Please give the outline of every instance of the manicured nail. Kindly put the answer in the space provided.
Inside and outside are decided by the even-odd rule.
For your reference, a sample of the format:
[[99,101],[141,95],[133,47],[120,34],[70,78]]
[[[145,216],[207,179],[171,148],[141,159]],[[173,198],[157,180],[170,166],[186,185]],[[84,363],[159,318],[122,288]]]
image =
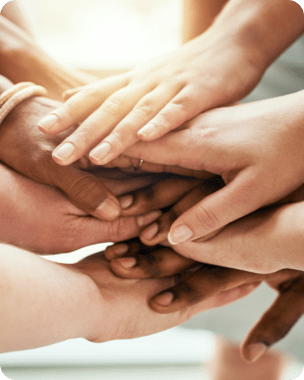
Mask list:
[[159,225],[156,223],[151,224],[153,225],[148,226],[145,230],[141,232],[140,236],[146,239],[146,240],[150,240],[154,238],[157,233],[159,229]]
[[108,143],[106,142],[101,144],[95,148],[90,152],[90,157],[97,161],[104,160],[111,150],[111,145]]
[[141,137],[148,138],[155,130],[155,124],[153,123],[149,123],[137,132],[138,136]]
[[267,347],[265,344],[261,343],[254,343],[256,344],[249,345],[246,350],[246,353],[245,358],[250,362],[255,362],[266,352],[267,348]]
[[112,198],[108,198],[103,202],[102,202],[96,210],[96,213],[104,219],[107,220],[111,221],[117,218],[120,214],[120,208],[118,204]]
[[129,250],[129,246],[126,244],[120,244],[116,245],[112,245],[111,248],[115,254],[120,255],[126,254],[128,251]]
[[125,258],[121,258],[116,260],[120,265],[126,269],[128,269],[132,268],[137,264],[137,260],[133,257],[129,257]]
[[169,306],[172,302],[174,298],[174,296],[172,292],[168,291],[165,292],[157,296],[153,299],[153,303],[154,302],[162,306]]
[[48,131],[50,131],[54,128],[58,121],[59,120],[57,116],[55,115],[48,115],[39,122],[38,125],[41,129]]
[[168,235],[168,240],[170,244],[174,245],[179,244],[185,242],[190,239],[193,235],[193,232],[185,225],[181,225],[177,227],[172,231],[173,230],[171,230]]
[[71,143],[64,143],[63,145],[54,150],[53,155],[54,156],[60,160],[64,160],[63,161],[67,160],[71,157],[75,150],[75,146]]
[[159,211],[153,211],[144,215],[138,216],[137,218],[137,222],[140,228],[151,223],[161,216],[162,214],[162,212],[158,210]]
[[118,199],[121,207],[122,209],[126,209],[132,205],[134,199],[132,195],[126,195],[124,196],[123,196]]

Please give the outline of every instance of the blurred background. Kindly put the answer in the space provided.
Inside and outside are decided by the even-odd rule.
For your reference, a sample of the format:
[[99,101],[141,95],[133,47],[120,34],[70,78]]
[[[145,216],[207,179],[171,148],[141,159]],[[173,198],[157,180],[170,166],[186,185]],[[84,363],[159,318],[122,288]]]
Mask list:
[[[20,0],[20,4],[28,18],[38,42],[43,49],[58,61],[66,66],[79,68],[85,70],[114,72],[128,69],[139,63],[174,49],[179,46],[181,39],[181,26],[182,0],[51,0]],[[70,341],[39,349],[0,355],[0,365],[4,374],[12,380],[88,379],[119,380],[189,380],[200,379],[209,380],[206,364],[212,357],[215,346],[215,335],[203,329],[205,323],[198,315],[184,327],[179,327],[163,333],[130,341],[116,341],[98,345],[82,340]],[[74,262],[91,253],[104,249],[104,244],[80,250],[72,254],[55,256],[57,261],[66,262]],[[212,312],[204,313],[204,319],[210,324],[219,323]],[[227,330],[239,329],[234,317],[227,321]],[[270,80],[277,82],[278,72],[274,72]],[[294,378],[293,374],[287,374],[286,380]],[[259,312],[251,317],[255,320],[259,317]],[[268,303],[265,301],[262,306],[266,309]],[[253,323],[248,321],[248,330]]]

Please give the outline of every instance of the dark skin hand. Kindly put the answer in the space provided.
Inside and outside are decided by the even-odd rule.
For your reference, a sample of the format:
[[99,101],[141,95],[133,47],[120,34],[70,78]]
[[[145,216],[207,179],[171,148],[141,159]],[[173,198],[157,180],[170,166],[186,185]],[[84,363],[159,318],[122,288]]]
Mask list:
[[[147,246],[135,239],[130,241],[123,245],[115,245],[107,248],[105,255],[111,263],[111,269],[117,276],[130,279],[157,278],[176,276],[176,285],[154,297],[150,301],[151,308],[160,313],[169,313],[184,309],[194,304],[202,301],[221,292],[241,287],[247,285],[258,286],[263,280],[278,293],[278,297],[249,333],[242,346],[242,355],[245,360],[252,362],[262,356],[266,349],[276,343],[286,335],[304,313],[304,275],[302,271],[292,270],[282,270],[270,274],[249,272],[235,269],[199,263],[189,258],[180,255],[169,247],[157,245]],[[171,222],[200,198],[207,196],[209,192],[221,187],[221,183],[216,180],[212,185],[205,186],[201,183],[195,187],[178,202],[166,213],[161,216],[158,220],[159,231],[150,243],[156,244],[165,240],[166,234]],[[281,201],[280,204],[299,202],[304,199],[304,185],[293,193]],[[265,212],[265,219],[271,212],[271,208]]]
[[[58,105],[56,101],[41,97],[35,97],[23,102],[12,111],[5,119],[0,128],[0,143],[1,147],[0,156],[0,160],[5,164],[21,174],[38,182],[53,186],[63,191],[73,204],[94,217],[104,220],[111,221],[119,217],[121,211],[119,203],[114,195],[97,179],[92,175],[81,170],[75,165],[71,165],[65,168],[58,165],[52,160],[51,152],[58,143],[63,140],[66,134],[61,134],[57,136],[48,136],[40,132],[36,126],[40,118]],[[0,90],[4,91],[12,85],[6,78],[0,76]]]

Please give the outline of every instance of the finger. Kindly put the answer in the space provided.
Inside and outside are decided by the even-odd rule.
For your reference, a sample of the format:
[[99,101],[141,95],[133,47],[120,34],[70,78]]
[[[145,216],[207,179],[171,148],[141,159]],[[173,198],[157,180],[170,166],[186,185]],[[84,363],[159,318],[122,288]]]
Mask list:
[[199,94],[194,89],[187,86],[181,91],[146,125],[138,132],[138,137],[142,140],[147,141],[151,141],[159,138],[178,127],[187,121],[197,116],[200,111],[201,113],[201,106],[197,100]]
[[146,188],[137,191],[131,195],[126,195],[120,198],[119,201],[123,209],[123,215],[127,216],[143,214],[153,210],[158,210],[173,204],[192,189],[198,182],[198,180],[190,179],[170,178],[172,179],[164,180]]
[[[148,92],[151,91],[151,84],[147,85],[139,85],[127,86],[117,91],[112,95],[78,127],[78,129],[62,142],[53,152],[53,158],[58,164],[67,165],[80,158],[87,153],[111,132],[116,125],[130,112],[136,102]],[[111,148],[111,144],[105,143],[99,146],[99,153],[106,154]]]
[[86,88],[90,87],[91,85],[91,83],[83,86],[79,86],[79,87],[67,90],[66,91],[62,93],[62,98],[65,102],[66,101],[77,93],[81,91]]
[[53,182],[55,186],[62,190],[67,196],[73,204],[82,210],[95,217],[103,220],[110,221],[117,219],[121,213],[121,209],[118,201],[114,195],[101,183],[99,179],[90,174],[72,166],[66,168],[58,166],[54,176]]
[[259,184],[255,179],[255,175],[250,174],[253,170],[249,169],[236,176],[227,186],[207,197],[187,211],[172,224],[168,237],[168,241],[173,245],[183,243],[187,241],[191,241],[203,237],[216,230],[221,228],[230,223],[256,210],[265,204],[260,200],[263,199],[262,189]]
[[[187,169],[175,165],[171,165],[157,164],[145,161],[143,161],[140,169],[147,172],[154,173],[169,173],[176,174],[189,177],[194,177],[200,179],[206,179],[214,177],[214,173],[207,172],[207,171]],[[121,155],[116,158],[107,164],[103,165],[104,167],[109,168],[137,168],[142,159],[130,157],[123,155]]]
[[263,280],[264,276],[252,273],[221,267],[205,265],[195,272],[189,275],[189,277],[176,286],[165,291],[156,296],[151,300],[150,305],[154,311],[165,314],[184,309],[192,305],[203,301],[223,291],[227,291],[240,286],[248,284],[255,284]]
[[[199,202],[207,196],[220,189],[224,184],[220,177],[215,177],[208,180],[203,181],[189,192],[172,207],[169,211],[165,213],[151,225],[145,228],[140,234],[140,238],[143,243],[147,245],[155,245],[167,240],[167,236],[169,232],[171,226],[174,221],[184,212]],[[219,230],[217,230],[212,233],[213,236],[219,232]],[[210,234],[205,238],[210,238],[211,234]]]
[[[173,98],[180,89],[176,87],[163,85],[164,86],[159,86],[141,99],[139,101],[126,117],[122,120],[100,144],[91,151],[89,156],[92,162],[97,165],[105,165],[125,151],[130,146],[137,142],[139,139],[137,134],[138,130],[152,118],[153,118],[158,111],[170,100]],[[110,146],[110,149],[105,156],[103,146]]]
[[130,248],[122,258],[118,258],[111,261],[111,269],[119,277],[132,279],[151,278],[158,278],[167,277],[178,274],[192,267],[196,263],[192,260],[190,260],[183,257],[174,252],[171,248],[156,246],[158,247],[149,247],[139,244],[138,249]]
[[96,110],[111,94],[128,84],[127,78],[122,75],[107,78],[103,80],[85,86],[81,91],[77,92],[61,106],[43,118],[38,124],[39,129],[43,132],[49,134],[56,134],[65,130],[76,124],[80,123]]
[[255,362],[265,353],[268,348],[286,336],[299,319],[304,313],[304,277],[302,276],[286,287],[282,284],[281,289],[283,289],[275,301],[272,305],[261,318],[257,324],[252,328],[241,347],[242,356],[246,362]]

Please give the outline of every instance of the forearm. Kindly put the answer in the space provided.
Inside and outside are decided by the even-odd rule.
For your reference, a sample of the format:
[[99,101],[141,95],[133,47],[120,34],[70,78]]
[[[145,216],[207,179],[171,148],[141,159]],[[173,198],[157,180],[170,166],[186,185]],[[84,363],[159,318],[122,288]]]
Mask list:
[[54,60],[43,51],[23,30],[19,28],[4,17],[0,15],[0,73],[10,79],[13,83],[17,83],[21,81],[30,81],[43,86],[47,88],[51,97],[55,99],[60,99],[62,92],[68,89],[77,87],[91,82],[98,78],[72,69],[66,68]]
[[2,16],[3,16],[25,31],[29,36],[33,37],[33,34],[28,22],[27,21],[23,13],[20,8],[19,1],[15,0],[9,2],[3,7],[1,12]]
[[224,5],[228,0],[183,0],[183,21],[182,38],[183,42],[187,42],[192,39],[198,36],[204,32],[210,27],[213,22],[215,18],[221,10]]
[[73,338],[83,337],[90,338],[93,330],[96,326],[96,320],[94,312],[100,303],[100,297],[93,282],[86,276],[58,264],[53,263],[32,254],[7,245],[0,245],[0,276],[1,280],[0,287],[1,306],[0,313],[0,352],[28,349],[51,344]]
[[240,48],[248,52],[260,67],[265,70],[278,56],[302,34],[304,30],[304,17],[302,8],[295,2],[287,0],[230,0],[224,8],[210,29],[213,32],[217,33],[221,39],[224,35],[227,41],[232,41],[238,44]]

